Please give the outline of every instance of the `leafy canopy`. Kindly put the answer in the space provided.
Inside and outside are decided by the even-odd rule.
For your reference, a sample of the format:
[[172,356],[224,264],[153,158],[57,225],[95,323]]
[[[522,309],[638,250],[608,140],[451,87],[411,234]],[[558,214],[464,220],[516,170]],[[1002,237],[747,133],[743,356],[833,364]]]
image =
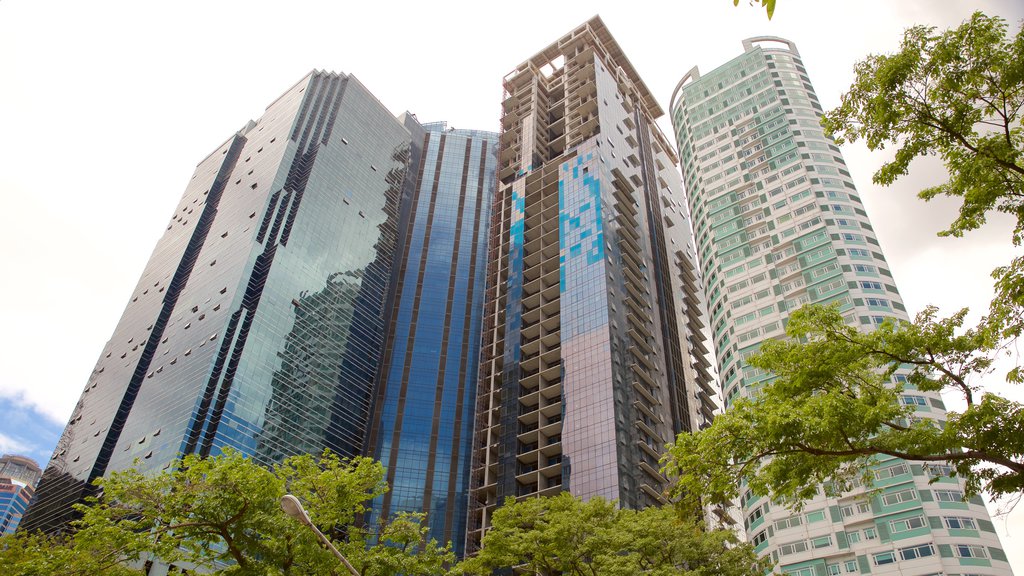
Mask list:
[[875,183],[888,185],[907,174],[912,161],[919,156],[940,155],[949,173],[949,181],[918,193],[925,201],[941,194],[962,199],[959,216],[943,234],[957,236],[984,225],[988,211],[997,210],[1017,218],[1014,240],[1019,243],[1024,224],[1024,138],[1020,122],[1024,98],[1024,27],[1012,38],[1008,38],[1006,22],[977,12],[960,27],[938,34],[933,27],[916,26],[907,30],[898,53],[890,55],[872,55],[855,65],[856,80],[837,108],[826,114],[822,124],[837,137],[837,142],[864,140],[871,151],[895,146],[895,159],[885,163],[873,176]]
[[[918,196],[927,201],[941,195],[960,199],[959,215],[941,235],[958,237],[983,225],[990,211],[1006,213],[1016,219],[1012,242],[1019,246],[1024,236],[1024,134],[1020,118],[1024,110],[1024,22],[1015,37],[1008,37],[1006,21],[977,12],[960,27],[940,33],[931,27],[917,26],[907,30],[898,53],[890,55],[872,55],[856,65],[856,80],[837,108],[826,114],[822,124],[837,137],[837,142],[864,140],[870,150],[895,147],[894,159],[886,163],[873,175],[874,183],[889,185],[908,172],[914,158],[932,154],[942,158],[949,176],[947,182],[921,191]],[[1024,258],[1019,257],[994,272],[996,291],[986,322],[1008,338],[1019,336],[1024,328]]]
[[761,576],[771,565],[758,560],[750,544],[736,544],[734,533],[726,530],[707,531],[695,521],[682,520],[672,508],[649,508],[639,511],[618,509],[615,503],[596,498],[584,502],[566,492],[553,497],[532,498],[516,502],[512,497],[494,513],[491,530],[484,536],[482,549],[477,556],[458,565],[460,573],[488,575],[493,571],[515,567],[527,573],[546,576],[560,574],[572,576],[652,574],[656,576],[689,575]]
[[[961,329],[966,309],[948,319],[939,319],[930,306],[912,322],[895,323],[888,321],[869,334],[847,325],[837,308],[816,306],[794,311],[785,331],[791,339],[765,342],[759,354],[749,359],[750,364],[777,375],[753,398],[740,399],[705,432],[680,436],[670,450],[667,471],[679,475],[679,491],[684,497],[722,502],[738,496],[739,478],[745,478],[751,490],[792,506],[814,497],[820,484],[833,496],[851,488],[856,481],[872,482],[865,470],[880,455],[937,463],[949,463],[967,482],[968,496],[983,488],[994,494],[1011,494],[1024,489],[1024,409],[1018,404],[992,394],[980,394],[974,379],[988,372],[998,348],[990,332]],[[903,403],[900,396],[915,393],[893,383],[893,375],[901,368],[911,386],[923,391],[956,391],[968,405],[963,413],[949,412],[944,427],[929,419],[915,419],[913,402]]]
[[[749,0],[751,5],[758,4],[765,8],[768,19],[771,20],[774,13],[776,4],[776,0]],[[733,0],[734,6],[738,6],[740,0]]]
[[82,516],[72,537],[65,540],[22,534],[4,538],[0,547],[0,565],[11,566],[11,574],[139,574],[127,567],[141,558],[154,558],[170,564],[200,567],[215,574],[260,575],[328,575],[340,573],[337,559],[319,544],[313,532],[281,511],[279,498],[290,492],[304,504],[313,523],[336,545],[362,575],[445,574],[444,566],[455,561],[450,548],[427,539],[422,515],[402,514],[380,528],[379,535],[353,524],[367,509],[367,503],[387,489],[381,465],[367,458],[342,459],[327,451],[318,458],[308,455],[292,457],[269,471],[234,451],[226,450],[222,455],[205,459],[187,455],[171,472],[149,476],[133,469],[114,473],[97,481],[103,495],[77,507]]

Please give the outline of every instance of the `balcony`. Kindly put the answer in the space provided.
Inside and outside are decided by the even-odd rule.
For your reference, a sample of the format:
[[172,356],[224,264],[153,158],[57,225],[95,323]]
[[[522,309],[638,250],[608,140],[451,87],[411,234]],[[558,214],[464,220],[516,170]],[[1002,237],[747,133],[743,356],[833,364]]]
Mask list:
[[636,391],[652,406],[660,405],[661,403],[647,387],[639,382],[635,381],[631,383],[635,391]]

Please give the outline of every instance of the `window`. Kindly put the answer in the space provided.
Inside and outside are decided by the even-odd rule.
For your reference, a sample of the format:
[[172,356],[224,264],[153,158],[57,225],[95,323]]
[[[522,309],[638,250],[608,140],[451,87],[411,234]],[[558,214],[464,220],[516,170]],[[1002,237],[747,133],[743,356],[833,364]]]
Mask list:
[[872,306],[884,308],[891,308],[889,301],[885,299],[875,298],[866,298],[867,305]]
[[838,270],[838,265],[834,262],[825,265],[817,269],[812,272],[811,276],[816,278],[817,277],[823,276],[833,271]]
[[802,524],[802,517],[798,515],[778,520],[775,523],[775,530],[781,530],[798,526]]
[[861,281],[860,284],[862,289],[878,290],[882,290],[882,286],[879,282],[869,281]]
[[961,491],[957,490],[934,490],[935,499],[940,502],[963,502],[963,495]]
[[767,531],[762,531],[753,537],[751,541],[752,545],[756,547],[767,540]]
[[832,545],[832,540],[830,534],[825,536],[819,537],[811,539],[811,547],[815,549],[827,547]]
[[864,528],[864,534],[865,540],[872,540],[877,538],[877,532],[875,528]]
[[860,542],[861,538],[859,531],[854,531],[847,534],[848,539],[851,544]]
[[900,400],[902,404],[906,405],[927,406],[927,401],[925,397],[916,395],[902,395]]
[[759,507],[753,511],[747,516],[746,521],[748,527],[763,516],[763,507]]
[[841,564],[827,564],[826,567],[827,574],[830,576],[839,576],[841,573]]
[[844,568],[845,572],[850,573],[858,573],[858,565],[856,560],[847,560],[844,564]]
[[943,522],[947,529],[967,529],[976,530],[977,526],[974,519],[967,517],[951,516],[949,517],[943,517]]
[[921,528],[925,526],[925,520],[923,516],[916,516],[911,518],[889,521],[891,533],[898,533]]
[[806,519],[807,523],[812,523],[825,520],[824,510],[817,510],[819,511],[809,512],[806,515]]
[[929,477],[935,478],[942,477],[952,477],[954,473],[953,467],[946,464],[926,464],[925,470]]
[[807,541],[792,542],[794,543],[785,544],[779,547],[779,555],[782,556],[806,551],[808,547]]
[[874,471],[875,478],[881,480],[890,478],[909,473],[909,469],[905,463],[901,463],[896,465],[891,466]]
[[894,493],[886,494],[882,499],[883,503],[889,506],[917,499],[915,489],[906,489]]
[[753,498],[753,494],[751,490],[746,490],[742,496],[741,499],[741,505],[746,506],[747,503]]
[[931,544],[926,544],[922,545],[914,546],[900,549],[900,555],[903,560],[911,560],[930,556],[934,555],[934,549]]
[[956,556],[962,558],[988,558],[988,554],[986,550],[983,546],[977,545],[957,544],[959,545],[953,545],[953,549]]
[[895,563],[896,560],[895,553],[891,551],[887,551],[889,552],[884,552],[873,555],[873,563],[877,566]]

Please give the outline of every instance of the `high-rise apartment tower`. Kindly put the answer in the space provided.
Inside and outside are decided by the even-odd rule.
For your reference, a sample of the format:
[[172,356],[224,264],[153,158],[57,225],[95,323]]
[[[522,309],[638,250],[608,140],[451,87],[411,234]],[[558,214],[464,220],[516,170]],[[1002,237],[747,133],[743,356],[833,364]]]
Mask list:
[[[751,395],[772,376],[743,363],[767,339],[782,337],[788,314],[807,303],[837,304],[849,324],[869,330],[887,318],[908,319],[877,239],[840,152],[818,123],[822,111],[795,45],[781,38],[763,37],[743,41],[744,54],[705,75],[694,68],[679,82],[670,104],[709,309],[711,328],[726,408],[737,398]],[[867,495],[862,487],[840,498],[818,497],[798,512],[775,506],[767,498],[746,491],[740,503],[747,535],[761,555],[771,555],[781,573],[814,576],[849,574],[1007,574],[1011,571],[980,496],[963,503],[962,480],[948,477],[949,467],[881,457],[873,467],[880,493]],[[937,394],[915,391],[899,373],[893,383],[904,385],[903,403],[914,406],[920,416],[944,420],[944,405]]]
[[700,293],[672,144],[654,124],[663,111],[600,18],[594,17],[520,65],[504,79],[497,194],[493,202],[480,384],[477,400],[468,541],[472,551],[489,524],[490,513],[506,498],[569,492],[585,498],[601,496],[634,508],[662,502],[666,482],[657,463],[665,445],[676,433],[701,427],[715,410],[698,335],[701,325]]
[[145,470],[164,470],[181,454],[214,454],[228,445],[266,464],[298,453],[317,453],[327,448],[346,456],[362,453],[386,319],[388,293],[397,238],[401,191],[410,155],[410,132],[351,75],[313,72],[272,103],[258,121],[249,124],[200,162],[154,251],[110,341],[105,346],[47,468],[22,527],[32,530],[60,531],[73,516],[71,506],[89,493],[91,480],[139,461]]

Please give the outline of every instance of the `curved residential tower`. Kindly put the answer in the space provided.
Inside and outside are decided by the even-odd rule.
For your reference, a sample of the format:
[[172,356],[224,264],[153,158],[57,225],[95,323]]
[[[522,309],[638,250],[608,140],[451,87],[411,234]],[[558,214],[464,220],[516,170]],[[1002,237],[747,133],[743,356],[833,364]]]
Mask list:
[[[822,111],[794,43],[779,38],[761,37],[743,41],[744,54],[703,76],[695,67],[678,83],[670,107],[710,313],[711,327],[725,405],[755,393],[772,376],[742,362],[767,339],[782,337],[789,314],[807,303],[838,304],[848,323],[868,330],[888,318],[909,318],[874,232],[838,147],[825,134],[819,122]],[[780,573],[814,576],[846,574],[1008,574],[1012,573],[980,496],[963,503],[962,481],[946,476],[948,467],[881,458],[875,465],[877,495],[868,496],[862,487],[838,499],[819,496],[798,513],[772,504],[768,499],[746,491],[740,502],[746,533],[762,556],[771,555]],[[906,390],[902,398],[923,417],[945,420],[945,408],[937,394],[914,391],[898,373]]]

